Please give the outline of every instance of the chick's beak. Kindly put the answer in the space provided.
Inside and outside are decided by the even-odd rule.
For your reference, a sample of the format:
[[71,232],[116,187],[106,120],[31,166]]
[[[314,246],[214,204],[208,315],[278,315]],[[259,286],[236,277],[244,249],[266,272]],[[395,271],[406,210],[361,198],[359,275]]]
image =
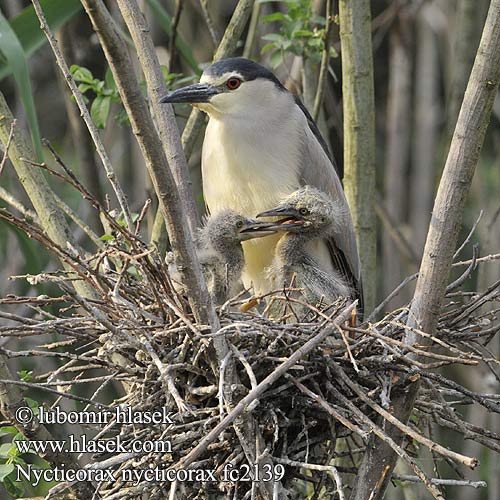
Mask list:
[[304,226],[305,221],[297,209],[287,206],[280,206],[260,213],[256,215],[257,218],[266,217],[278,217],[280,218],[273,223],[269,223],[270,225],[269,229],[276,231],[285,231],[292,228],[296,228]]
[[265,222],[251,221],[252,222],[245,223],[239,232],[243,240],[245,240],[262,237],[275,233],[275,230],[270,228],[274,227],[274,224]]
[[211,97],[218,94],[220,91],[214,86],[203,83],[197,83],[176,90],[166,95],[160,99],[159,103],[204,103],[209,101]]

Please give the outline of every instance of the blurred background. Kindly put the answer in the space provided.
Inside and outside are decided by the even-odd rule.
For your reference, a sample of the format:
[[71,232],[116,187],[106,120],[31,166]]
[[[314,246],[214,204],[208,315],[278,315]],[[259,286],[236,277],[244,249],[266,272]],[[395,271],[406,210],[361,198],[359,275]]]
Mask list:
[[[418,270],[435,195],[490,1],[486,0],[372,0],[372,21],[376,122],[376,202],[374,208],[377,215],[377,304],[404,279]],[[0,34],[10,28],[20,42],[22,62],[13,68],[13,58],[20,55],[4,35],[0,40],[0,88],[20,126],[32,135],[38,153],[49,163],[53,161],[47,151],[37,146],[40,137],[47,138],[93,194],[103,202],[117,205],[91,140],[27,0],[0,0]],[[251,18],[236,52],[271,67],[288,88],[300,96],[312,113],[325,38],[331,50],[323,104],[318,114],[318,123],[341,170],[343,166],[342,93],[341,53],[337,20],[338,1],[331,2],[332,20],[329,37],[325,36],[325,0],[255,1]],[[139,212],[146,199],[153,198],[153,208],[148,215],[148,232],[153,232],[155,208],[154,194],[140,153],[95,34],[78,0],[45,1],[47,17],[56,31],[66,59],[85,94],[95,122],[133,211]],[[142,8],[148,20],[169,87],[173,88],[198,79],[201,71],[210,61],[238,2],[231,0],[142,0]],[[500,98],[497,99],[464,216],[461,241],[480,218],[470,242],[479,244],[480,256],[500,252]],[[45,285],[32,286],[24,280],[9,280],[11,276],[57,269],[59,265],[43,248],[13,227],[0,220],[0,298],[12,293],[23,295],[51,294]],[[462,453],[478,456],[483,466],[478,474],[491,485],[487,490],[460,489],[448,498],[491,500],[500,499],[498,456],[463,442]],[[48,178],[53,190],[101,236],[105,231],[95,210],[73,189],[54,178]],[[30,203],[8,161],[0,175],[0,206],[18,210],[20,204],[31,210]],[[200,213],[204,211],[200,173],[200,156],[203,133],[200,133],[188,158],[191,178]],[[479,267],[467,284],[468,289],[481,291],[500,277],[500,259]],[[459,372],[454,379],[479,392],[498,392],[498,387],[490,375],[477,369],[476,377],[461,381]],[[464,408],[470,422],[500,432],[499,422],[485,422],[488,417],[479,407]],[[411,300],[414,283],[410,283],[387,305],[387,309],[399,307]],[[393,491],[394,498],[420,499],[418,487]],[[125,34],[126,28],[114,1],[105,2]],[[180,128],[184,126],[191,108],[179,105],[176,109]],[[90,245],[83,231],[75,226],[75,235],[82,246]],[[28,317],[35,312],[20,306],[8,312]],[[472,247],[468,244],[457,260],[465,260],[471,257]],[[17,362],[18,370],[34,367]],[[0,314],[0,327],[9,317]],[[24,60],[28,71],[22,76]]]

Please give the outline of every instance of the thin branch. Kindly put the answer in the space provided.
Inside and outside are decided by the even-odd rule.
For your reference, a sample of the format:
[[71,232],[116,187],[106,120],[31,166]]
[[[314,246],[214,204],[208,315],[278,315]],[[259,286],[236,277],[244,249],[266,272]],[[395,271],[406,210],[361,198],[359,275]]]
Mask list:
[[[135,45],[138,59],[145,77],[150,105],[155,119],[163,150],[177,187],[179,194],[178,202],[182,205],[182,210],[186,216],[191,236],[195,235],[199,223],[194,196],[189,178],[187,162],[182,147],[180,136],[172,106],[168,104],[159,104],[160,100],[167,92],[162,70],[157,57],[155,48],[146,19],[140,10],[136,0],[118,0],[118,5]],[[136,86],[132,83],[135,79],[132,72],[128,77],[121,77],[122,93],[125,88],[129,91]],[[149,131],[143,126],[141,133],[151,135],[147,146],[149,150],[157,141],[157,135],[153,130]],[[145,108],[143,100],[136,99],[134,104]],[[115,41],[117,53],[120,52],[118,36]],[[160,156],[154,155],[151,159],[162,160]],[[138,137],[140,145],[143,138]],[[125,69],[123,65],[119,65],[123,71]],[[149,112],[144,109],[144,116]],[[154,175],[158,177],[158,170]],[[135,130],[141,130],[140,126]],[[146,157],[151,156],[150,152]],[[163,193],[164,197],[168,193]]]
[[0,162],[0,177],[2,173],[8,158],[9,149],[11,144],[14,133],[14,130],[16,126],[17,120],[15,119],[11,122],[10,126],[10,130],[7,142],[4,149],[3,156]]
[[316,94],[315,96],[313,108],[313,118],[316,122],[319,116],[323,100],[325,86],[328,74],[328,70],[330,58],[330,46],[333,22],[332,21],[332,0],[326,0],[326,22],[324,38],[324,48],[322,54]]
[[205,21],[210,34],[211,39],[215,47],[219,46],[220,40],[220,36],[208,8],[208,0],[199,0],[202,8]]
[[262,3],[256,1],[253,6],[252,12],[249,25],[248,32],[243,52],[243,57],[247,58],[251,58],[253,53],[256,37],[258,32],[259,24],[259,20]]
[[177,32],[178,27],[180,19],[184,4],[184,0],[176,0],[174,16],[173,16],[171,24],[171,31],[169,43],[169,48],[168,53],[169,57],[168,64],[168,73],[172,73],[175,56],[175,52]]
[[40,221],[36,213],[24,206],[21,202],[2,187],[0,185],[0,199],[4,200],[7,203],[18,211],[25,217],[30,220],[32,220],[36,224],[40,226]]
[[133,226],[126,197],[122,190],[106,151],[103,144],[98,131],[91,118],[82,94],[76,84],[58,45],[57,41],[46,20],[45,16],[38,0],[32,0],[35,11],[40,21],[42,30],[43,30],[48,40],[56,59],[57,64],[61,70],[79,108],[82,116],[91,135],[106,172],[107,176],[114,191],[128,227],[131,230]]
[[[450,479],[431,478],[430,482],[436,485],[446,486],[471,487],[476,489],[479,488],[483,488],[487,487],[487,483],[484,481],[478,481],[460,480]],[[407,475],[403,474],[393,474],[392,479],[404,482],[421,482],[421,479],[416,476]]]

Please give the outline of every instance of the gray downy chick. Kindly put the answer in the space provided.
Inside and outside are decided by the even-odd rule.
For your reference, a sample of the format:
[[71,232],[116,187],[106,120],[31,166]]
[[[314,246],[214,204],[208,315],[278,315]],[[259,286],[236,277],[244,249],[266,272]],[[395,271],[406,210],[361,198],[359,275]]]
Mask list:
[[[336,268],[340,271],[324,272],[319,261],[322,257],[318,252],[318,244],[343,227],[347,214],[343,207],[321,191],[311,186],[305,186],[282,200],[278,206],[273,209],[260,213],[256,217],[280,217],[269,229],[285,232],[276,247],[275,258],[268,270],[269,276],[273,281],[276,289],[293,284],[294,288],[303,288],[302,297],[307,303],[315,305],[322,301],[330,305],[342,297],[355,299],[356,295],[355,284],[350,281],[346,262],[337,262]],[[339,252],[331,252],[338,256]]]
[[208,218],[203,228],[200,229],[198,237],[198,253],[209,291],[215,304],[221,304],[238,293],[242,289],[241,276],[245,263],[242,242],[248,240],[273,234],[275,230],[269,230],[270,224],[245,217],[230,210],[226,210]]

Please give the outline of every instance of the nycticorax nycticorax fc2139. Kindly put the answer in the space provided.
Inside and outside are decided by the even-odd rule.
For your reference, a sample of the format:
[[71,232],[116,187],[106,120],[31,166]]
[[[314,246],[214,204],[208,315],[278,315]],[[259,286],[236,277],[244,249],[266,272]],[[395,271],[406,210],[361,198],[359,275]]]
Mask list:
[[[205,70],[199,83],[176,90],[160,100],[166,103],[189,103],[207,113],[209,118],[203,145],[202,158],[203,195],[211,215],[228,208],[249,217],[274,207],[284,198],[304,185],[316,186],[347,210],[346,225],[335,230],[327,239],[312,241],[308,248],[321,270],[327,273],[335,271],[349,273],[348,280],[354,282],[358,298],[362,301],[361,270],[351,218],[340,180],[326,145],[316,125],[301,101],[284,87],[272,72],[261,65],[243,58],[231,58],[218,61]],[[268,292],[272,286],[265,271],[273,261],[275,247],[280,235],[244,242],[245,266],[243,279],[246,286],[253,285],[256,292]],[[343,269],[338,268],[338,261],[346,263]]]

